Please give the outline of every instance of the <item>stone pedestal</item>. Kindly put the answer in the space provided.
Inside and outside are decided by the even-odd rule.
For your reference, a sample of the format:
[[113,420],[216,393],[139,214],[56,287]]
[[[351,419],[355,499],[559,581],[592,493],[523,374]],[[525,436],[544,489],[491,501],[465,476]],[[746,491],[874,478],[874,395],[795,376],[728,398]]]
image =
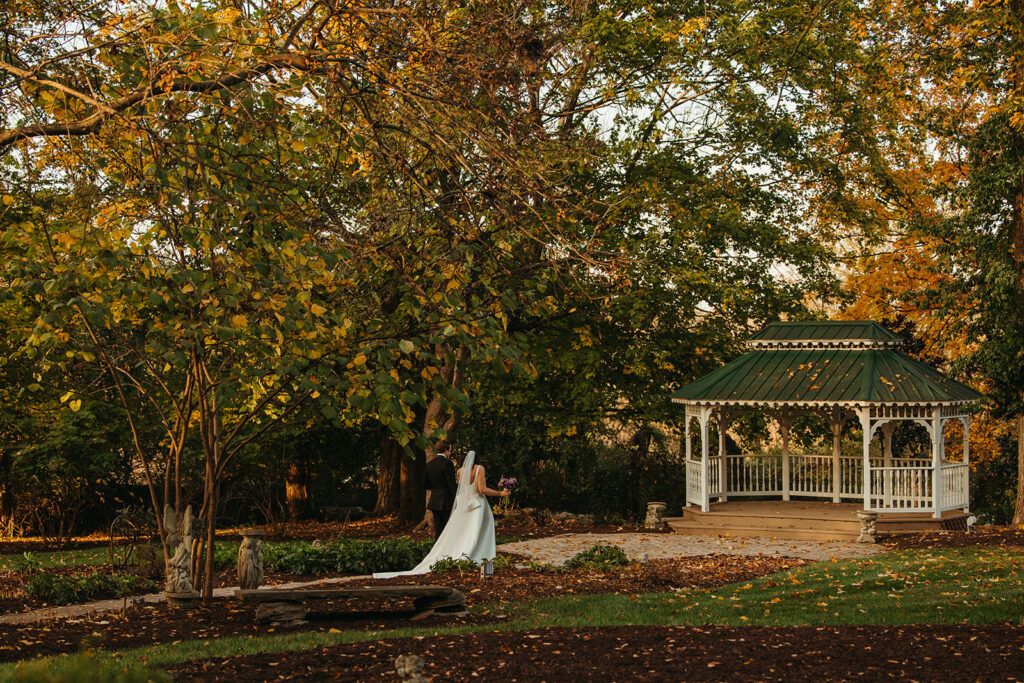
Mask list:
[[242,531],[243,540],[239,548],[237,567],[237,574],[240,588],[246,590],[257,589],[263,580],[263,569],[264,565],[262,547],[262,540],[266,534],[265,530],[252,529]]
[[163,594],[170,606],[181,609],[189,609],[195,607],[201,597],[199,593],[195,591],[187,592],[174,592],[164,591]]
[[858,537],[857,542],[862,543],[875,543],[877,532],[877,513],[865,511],[858,511],[857,514],[861,524],[860,536]]
[[644,526],[648,529],[660,529],[663,525],[663,514],[667,508],[667,504],[663,502],[649,502],[647,505],[647,514]]

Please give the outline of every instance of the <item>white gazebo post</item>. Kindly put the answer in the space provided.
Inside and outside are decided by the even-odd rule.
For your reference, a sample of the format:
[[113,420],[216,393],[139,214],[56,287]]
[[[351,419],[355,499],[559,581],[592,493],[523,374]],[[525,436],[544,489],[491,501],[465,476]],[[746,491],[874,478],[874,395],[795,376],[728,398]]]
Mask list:
[[792,423],[792,418],[789,407],[783,408],[778,418],[779,425],[782,441],[782,498],[785,502],[790,500],[790,431]]
[[892,466],[892,444],[893,434],[897,423],[893,421],[887,421],[881,427],[883,439],[883,464],[885,475],[883,481],[885,508],[892,508],[892,478],[890,469]]
[[832,459],[832,501],[839,504],[841,495],[841,434],[844,421],[840,407],[837,406],[833,408],[830,424],[833,436]]
[[729,423],[729,417],[724,407],[719,407],[718,414],[718,435],[719,445],[718,449],[719,455],[719,499],[723,502],[727,501],[728,484],[727,483],[726,433]]
[[969,465],[969,417],[961,417],[960,420],[963,427],[963,465]]
[[940,518],[942,514],[941,477],[941,466],[944,438],[943,421],[941,417],[941,408],[937,407],[933,409],[932,426],[932,464],[933,518]]
[[857,411],[862,430],[863,438],[863,462],[862,466],[863,492],[863,508],[866,512],[872,508],[871,501],[872,487],[870,463],[870,445],[872,436],[871,423],[871,409],[869,405],[864,407],[859,407]]
[[710,406],[702,406],[698,417],[701,433],[701,508],[703,512],[708,512],[710,508],[710,487],[709,477],[710,473],[709,450],[709,425],[711,409]]

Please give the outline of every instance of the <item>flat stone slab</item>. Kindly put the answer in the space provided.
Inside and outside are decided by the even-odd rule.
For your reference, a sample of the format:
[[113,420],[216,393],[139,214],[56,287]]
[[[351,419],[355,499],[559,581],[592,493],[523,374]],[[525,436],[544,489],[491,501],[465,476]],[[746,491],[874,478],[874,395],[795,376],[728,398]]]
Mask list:
[[245,602],[288,601],[302,601],[351,597],[360,598],[423,597],[462,597],[462,593],[453,588],[439,585],[406,585],[398,586],[361,587],[351,588],[322,589],[283,588],[279,587],[247,590],[237,589],[234,595]]
[[625,532],[609,534],[569,534],[505,544],[498,547],[500,551],[527,556],[536,561],[554,564],[563,564],[577,554],[597,544],[610,545],[620,548],[632,559],[639,560],[646,556],[651,559],[663,559],[720,554],[781,556],[820,560],[866,557],[886,552],[885,548],[875,545],[850,542],[820,542],[759,538],[744,538],[724,536],[695,536],[660,533],[654,534]]

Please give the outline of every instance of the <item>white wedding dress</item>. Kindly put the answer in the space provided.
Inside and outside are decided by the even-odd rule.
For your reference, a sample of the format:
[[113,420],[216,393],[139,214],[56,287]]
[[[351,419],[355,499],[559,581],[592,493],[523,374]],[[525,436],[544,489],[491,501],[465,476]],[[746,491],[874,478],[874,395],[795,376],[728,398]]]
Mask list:
[[464,460],[454,506],[448,522],[426,557],[413,570],[373,574],[374,578],[389,578],[397,576],[428,574],[432,565],[442,559],[468,559],[478,564],[492,561],[496,555],[496,548],[494,518],[485,496],[479,492],[477,477],[480,469],[474,466],[475,452],[471,450]]

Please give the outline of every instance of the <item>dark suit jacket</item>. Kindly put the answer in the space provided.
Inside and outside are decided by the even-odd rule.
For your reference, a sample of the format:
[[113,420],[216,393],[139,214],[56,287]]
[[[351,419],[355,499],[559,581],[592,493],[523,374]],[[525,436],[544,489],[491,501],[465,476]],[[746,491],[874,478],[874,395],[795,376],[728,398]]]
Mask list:
[[430,493],[427,505],[428,510],[449,510],[453,507],[456,494],[455,468],[450,459],[439,455],[426,464],[424,486]]

